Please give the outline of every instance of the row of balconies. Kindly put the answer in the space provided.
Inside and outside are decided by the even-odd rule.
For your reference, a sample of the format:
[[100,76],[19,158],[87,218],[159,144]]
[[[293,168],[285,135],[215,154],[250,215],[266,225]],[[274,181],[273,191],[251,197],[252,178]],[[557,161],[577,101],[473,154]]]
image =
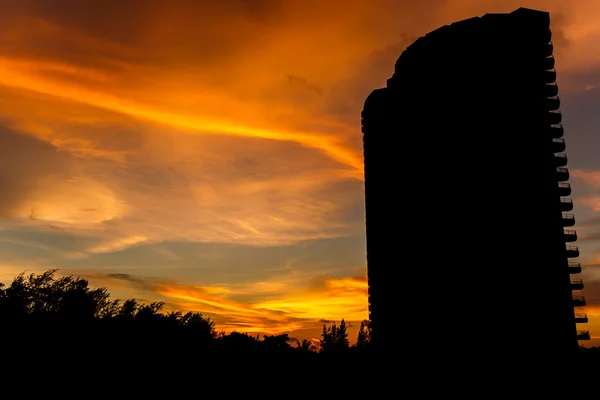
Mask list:
[[[569,172],[567,168],[562,167],[558,167],[557,169],[556,167],[557,176],[557,180],[560,182],[564,182],[568,180],[569,180]],[[559,185],[559,189],[560,191],[560,187]]]
[[590,340],[591,338],[590,332],[587,330],[578,330],[577,333],[577,339],[580,340]]
[[586,313],[575,313],[575,322],[578,323],[588,323],[588,318]]
[[563,137],[564,133],[564,129],[562,125],[561,124],[557,124],[549,127],[550,136],[553,138],[559,138]]
[[551,84],[555,82],[556,82],[557,76],[556,70],[552,68],[544,71],[544,82],[547,84]]
[[547,97],[545,100],[547,110],[551,111],[555,111],[559,110],[560,106],[560,98],[559,96],[556,96],[552,97]]
[[571,279],[570,283],[571,287],[571,290],[583,290],[584,286],[583,281],[582,279]]
[[[560,111],[560,99],[558,95],[558,87],[555,81],[557,76],[554,66],[555,61],[552,55],[553,48],[552,44],[547,44],[546,49],[544,80],[545,84],[546,108],[548,112],[548,121],[550,125],[550,132],[557,176],[560,198],[560,208],[562,212],[573,210],[573,204],[572,200],[564,197],[571,194],[571,184],[564,182],[569,179],[569,172],[567,168],[563,168],[568,164],[568,157],[563,153],[567,147],[563,138],[564,130],[561,124],[562,120],[562,115]],[[575,225],[575,219],[573,214],[562,214],[562,227],[570,227]],[[566,243],[577,241],[577,234],[575,230],[565,230],[563,236]],[[568,262],[568,268],[569,274],[579,274],[581,270],[580,262]],[[577,246],[566,246],[566,254],[568,258],[575,258],[579,256],[579,250]],[[584,286],[582,279],[572,279],[570,279],[570,290],[582,290]],[[572,296],[572,303],[574,307],[582,307],[586,305],[585,296]],[[588,323],[587,313],[575,313],[575,323]],[[577,330],[577,340],[590,340],[590,331],[581,331]]]
[[[572,303],[573,307],[583,307],[587,304],[585,296],[573,295],[572,298]],[[584,286],[582,279],[577,279],[571,278],[570,283],[570,290],[583,290]],[[577,274],[581,272],[581,266],[579,262],[568,262],[569,274]],[[591,339],[590,332],[587,330],[577,330],[576,334],[576,338],[578,341]],[[588,323],[588,318],[586,313],[574,313],[574,323]],[[578,256],[579,252],[576,246],[567,246],[567,253],[571,251]],[[573,231],[569,231],[565,230],[565,236],[572,233],[576,238],[576,233]],[[567,254],[568,258],[569,254]]]
[[565,212],[568,211],[572,211],[573,209],[573,203],[571,199],[567,198],[561,198],[560,201],[560,207],[561,211]]
[[567,258],[575,258],[579,257],[579,250],[577,246],[568,245],[567,247],[566,245],[566,254]]
[[559,153],[563,152],[566,148],[566,144],[564,138],[553,138],[552,141],[552,149],[554,153]]
[[553,55],[551,55],[544,58],[543,59],[542,66],[544,70],[553,70],[555,67],[555,59]]
[[586,300],[584,296],[572,296],[572,302],[574,307],[582,307],[586,305]]
[[563,214],[562,217],[562,223],[563,227],[571,227],[575,225],[575,218],[573,214]]
[[[553,111],[548,111],[548,116],[547,114],[548,122],[552,125],[556,125],[561,124],[562,120],[562,114],[560,110],[555,110]],[[552,97],[550,96],[545,96],[548,97]]]
[[[568,161],[568,158],[566,154],[565,153],[557,152],[555,155],[555,166],[559,167],[563,167],[567,165]],[[553,139],[553,141],[555,140],[557,139]]]
[[[587,303],[584,296],[573,295],[572,298],[572,303],[573,307],[584,307]],[[583,290],[584,288],[583,280],[579,279],[571,278],[570,283],[570,290]],[[564,238],[565,242],[573,242],[577,240],[577,234],[575,230],[564,230]],[[577,274],[581,273],[581,266],[579,262],[569,262],[568,265],[569,274]],[[574,258],[579,256],[579,251],[577,246],[566,246],[567,258]],[[562,220],[563,222],[563,226],[573,226],[575,223],[575,217],[571,214],[563,214]],[[576,334],[577,336],[577,340],[590,340],[591,337],[589,331],[578,330]],[[586,313],[575,313],[575,323],[588,323],[588,318]],[[561,206],[569,205],[572,210],[572,200],[561,198]]]
[[553,44],[554,43],[550,42],[544,45],[543,44],[542,51],[543,57],[547,57],[546,58],[554,56],[553,55]]
[[[559,182],[558,185],[558,190],[559,194],[561,197],[568,196],[571,194],[571,187],[569,183],[565,182]],[[568,179],[568,169],[566,172]],[[561,172],[557,171],[559,175],[560,173]]]
[[563,234],[565,242],[575,242],[577,239],[577,234],[575,230],[564,230],[564,234]]
[[546,83],[544,87],[544,91],[543,93],[544,97],[548,98],[552,98],[558,96],[558,86],[556,82],[552,82],[554,83]]
[[579,262],[568,262],[568,266],[569,274],[578,274],[582,272],[581,266]]

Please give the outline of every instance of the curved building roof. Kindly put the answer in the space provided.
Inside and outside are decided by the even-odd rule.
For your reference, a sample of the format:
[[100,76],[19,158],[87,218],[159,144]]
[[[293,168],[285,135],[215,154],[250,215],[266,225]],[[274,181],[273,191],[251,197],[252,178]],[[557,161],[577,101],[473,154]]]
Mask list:
[[450,41],[457,36],[479,34],[485,32],[497,34],[502,34],[512,32],[529,32],[533,35],[539,36],[539,32],[548,31],[547,42],[551,40],[550,27],[550,16],[548,12],[524,8],[520,8],[510,13],[490,13],[480,17],[474,17],[443,26],[419,38],[405,49],[396,62],[395,70],[396,74],[407,65],[418,63],[420,59],[434,56],[429,49],[436,48]]

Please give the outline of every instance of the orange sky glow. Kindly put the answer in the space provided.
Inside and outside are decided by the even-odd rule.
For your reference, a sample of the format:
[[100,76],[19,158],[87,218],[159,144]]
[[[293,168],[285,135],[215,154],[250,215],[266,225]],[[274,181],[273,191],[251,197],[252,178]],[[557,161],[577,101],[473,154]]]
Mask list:
[[600,161],[588,151],[600,143],[586,132],[600,127],[591,110],[600,100],[600,3],[593,0],[558,1],[410,0],[294,0],[160,1],[156,0],[88,1],[0,0],[0,109],[0,190],[0,282],[7,283],[21,271],[41,272],[51,268],[88,278],[92,284],[106,286],[114,297],[166,302],[166,309],[198,311],[215,319],[218,329],[266,334],[289,333],[300,338],[318,338],[323,321],[351,321],[351,336],[368,316],[364,238],[362,138],[359,113],[369,91],[385,85],[402,50],[418,37],[446,23],[491,12],[508,12],[522,6],[551,11],[569,158],[578,226],[590,323],[585,328],[600,338],[600,177]]

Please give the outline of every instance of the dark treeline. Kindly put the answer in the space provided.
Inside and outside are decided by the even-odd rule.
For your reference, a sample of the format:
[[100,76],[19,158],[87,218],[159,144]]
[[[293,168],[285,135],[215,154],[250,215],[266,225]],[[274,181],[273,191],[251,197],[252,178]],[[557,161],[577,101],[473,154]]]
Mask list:
[[[8,287],[0,283],[0,335],[6,354],[18,354],[21,360],[65,361],[86,358],[119,363],[144,360],[151,362],[158,359],[190,360],[210,354],[232,355],[237,354],[276,353],[317,359],[334,355],[360,355],[369,356],[372,352],[368,321],[362,321],[355,344],[350,345],[346,323],[343,319],[339,324],[324,325],[319,343],[292,338],[287,334],[258,336],[239,332],[225,333],[217,330],[213,321],[199,313],[187,312],[164,312],[163,303],[157,302],[145,304],[132,300],[111,300],[107,288],[90,288],[87,280],[73,276],[57,277],[57,270],[51,270],[42,274],[18,275]],[[596,361],[600,356],[600,347],[580,348],[581,360]]]
[[366,353],[370,348],[370,333],[367,320],[361,324],[356,344],[350,345],[345,321],[329,326],[324,325],[320,342],[316,344],[308,340],[296,340],[287,334],[258,336],[237,332],[228,333],[218,332],[213,321],[199,313],[187,312],[164,312],[162,302],[143,304],[133,299],[123,301],[111,299],[107,288],[91,288],[87,279],[71,276],[57,277],[57,270],[51,270],[41,274],[19,274],[8,287],[0,283],[0,334],[6,343],[11,343],[23,350],[42,345],[45,352],[60,351],[67,346],[108,355],[130,355],[151,353],[155,356],[166,356],[179,353],[234,352],[276,352],[317,357],[321,354]]

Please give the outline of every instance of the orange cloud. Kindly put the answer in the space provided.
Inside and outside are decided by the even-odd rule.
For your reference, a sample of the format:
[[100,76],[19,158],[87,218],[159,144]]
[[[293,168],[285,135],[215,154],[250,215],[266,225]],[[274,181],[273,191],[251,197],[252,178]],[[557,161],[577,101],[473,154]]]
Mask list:
[[[5,270],[35,268],[97,258],[131,248],[166,241],[180,242],[231,243],[249,246],[290,246],[304,241],[364,235],[360,110],[371,89],[385,85],[402,50],[415,38],[442,25],[488,12],[507,12],[521,6],[551,10],[561,90],[581,91],[600,84],[587,76],[600,69],[598,1],[574,0],[568,5],[558,0],[470,0],[442,1],[348,0],[290,0],[275,2],[156,0],[111,2],[67,0],[56,2],[32,0],[5,4],[7,12],[0,15],[0,123],[8,129],[2,135],[0,189],[0,213],[10,225],[35,233],[47,228],[86,239],[79,249],[57,247],[58,260],[48,261],[25,252],[8,263]],[[188,309],[224,315],[220,327],[276,332],[316,325],[317,319],[366,318],[365,280],[351,278],[320,280],[317,286],[306,283],[299,288],[284,281],[259,281],[249,278],[245,285],[234,287],[211,281],[201,288],[161,283],[143,289],[146,297],[156,296]],[[598,188],[600,180],[596,173],[571,170],[572,176]],[[142,288],[128,283],[121,288],[124,296]],[[600,210],[600,200],[592,197],[582,200]],[[194,270],[195,265],[177,264],[178,270]],[[176,263],[179,255],[167,254]]]
[[[365,277],[352,277],[337,279],[327,278],[318,288],[300,285],[293,281],[263,282],[235,287],[217,286],[200,287],[183,285],[133,277],[125,274],[111,274],[109,275],[90,275],[91,281],[107,285],[108,288],[125,288],[143,293],[148,296],[162,299],[168,303],[170,308],[182,310],[199,312],[214,319],[218,329],[229,331],[235,330],[247,332],[258,332],[268,334],[276,334],[303,329],[318,329],[321,325],[321,320],[331,320],[340,321],[343,317],[348,321],[361,321],[367,318],[367,287]],[[237,301],[232,298],[241,296],[250,296],[255,299],[247,302]],[[270,287],[265,296],[264,286]]]
[[574,178],[582,181],[591,188],[596,189],[600,189],[600,171],[588,170],[578,169],[574,169],[569,171],[570,175]]

